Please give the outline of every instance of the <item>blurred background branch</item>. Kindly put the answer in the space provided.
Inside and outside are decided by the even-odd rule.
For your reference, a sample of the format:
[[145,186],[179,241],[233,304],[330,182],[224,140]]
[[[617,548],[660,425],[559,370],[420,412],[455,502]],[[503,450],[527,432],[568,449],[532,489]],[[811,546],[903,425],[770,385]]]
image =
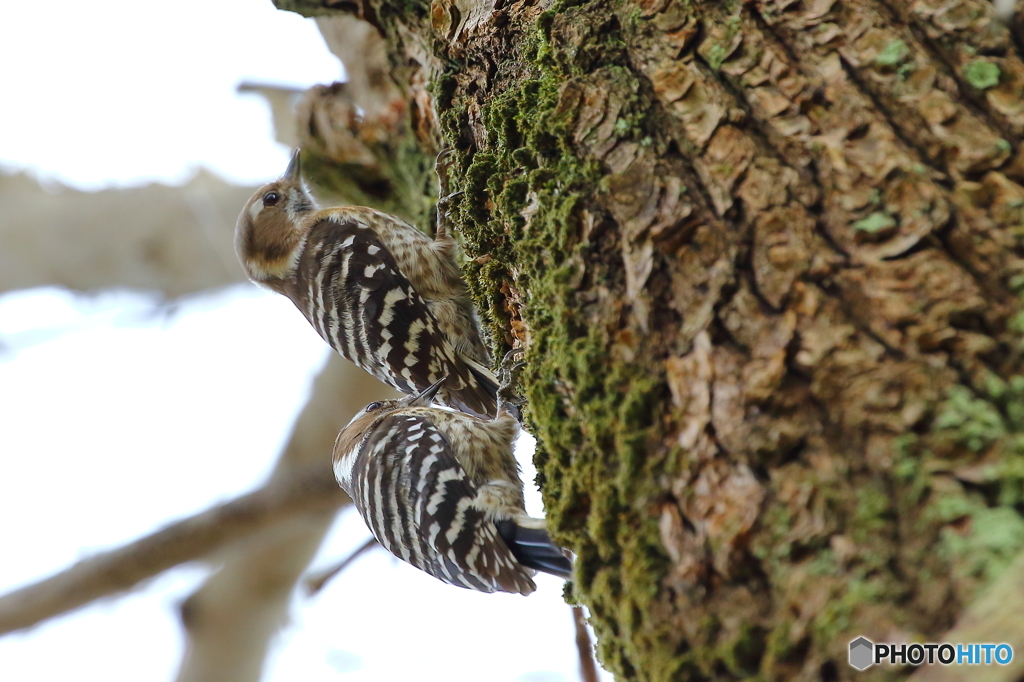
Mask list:
[[304,582],[307,593],[311,596],[315,596],[331,580],[336,577],[361,556],[368,551],[378,546],[377,540],[371,536],[366,542],[335,565],[325,570],[319,571],[307,577]]
[[45,188],[26,173],[0,176],[0,292],[54,285],[84,292],[119,287],[156,291],[171,299],[245,281],[234,254],[233,235],[236,213],[256,188],[233,185],[202,169],[186,185],[177,187],[153,183],[142,187],[86,192],[51,183]]
[[580,677],[582,682],[598,682],[599,678],[598,669],[594,654],[594,646],[586,622],[586,615],[582,606],[572,606],[572,613],[576,637],[575,641],[579,658]]
[[49,618],[80,607],[96,599],[126,591],[164,571],[183,563],[201,558],[259,530],[298,513],[333,513],[346,499],[331,479],[318,471],[292,480],[276,483],[173,524],[130,544],[86,559],[53,576],[0,597],[0,634],[29,627]]

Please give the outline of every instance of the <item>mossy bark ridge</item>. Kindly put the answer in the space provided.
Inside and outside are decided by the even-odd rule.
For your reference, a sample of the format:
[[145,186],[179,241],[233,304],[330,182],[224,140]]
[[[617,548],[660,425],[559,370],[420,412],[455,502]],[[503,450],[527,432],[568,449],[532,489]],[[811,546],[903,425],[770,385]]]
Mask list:
[[[622,680],[854,679],[846,660],[848,641],[862,634],[876,641],[937,641],[1024,547],[1024,311],[1024,187],[1024,75],[1019,46],[983,0],[897,2],[756,0],[746,3],[691,0],[403,3],[371,1],[334,6],[363,16],[386,36],[394,78],[421,124],[410,125],[423,149],[451,147],[452,219],[469,253],[465,271],[495,340],[496,358],[515,341],[528,349],[522,380],[551,533],[579,556],[571,596],[591,610],[602,662]],[[311,13],[332,5],[279,1],[281,7]],[[876,673],[901,678],[908,671],[892,668]]]

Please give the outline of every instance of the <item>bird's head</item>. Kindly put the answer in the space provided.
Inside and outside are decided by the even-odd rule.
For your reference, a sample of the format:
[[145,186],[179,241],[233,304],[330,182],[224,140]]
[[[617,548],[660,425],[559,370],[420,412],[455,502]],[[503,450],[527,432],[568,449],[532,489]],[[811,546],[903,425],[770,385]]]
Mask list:
[[308,227],[305,217],[316,209],[316,205],[301,181],[299,151],[296,150],[284,174],[278,179],[261,187],[248,201],[240,213],[236,227],[235,240],[236,251],[247,276],[257,283],[268,284],[285,279],[296,267],[298,252]]
[[428,407],[439,390],[447,377],[443,377],[421,392],[398,399],[378,401],[370,403],[354,416],[347,426],[339,434],[334,445],[334,455],[335,461],[358,445],[364,436],[370,432],[376,423],[391,413],[400,409],[411,407]]

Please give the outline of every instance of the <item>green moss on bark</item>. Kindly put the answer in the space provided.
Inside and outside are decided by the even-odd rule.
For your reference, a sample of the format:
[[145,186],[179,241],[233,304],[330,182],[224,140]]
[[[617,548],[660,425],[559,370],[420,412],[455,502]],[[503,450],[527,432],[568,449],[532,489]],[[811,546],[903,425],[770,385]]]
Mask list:
[[[526,297],[521,313],[530,333],[529,364],[522,378],[531,430],[538,437],[537,463],[549,525],[556,538],[573,548],[579,559],[574,595],[583,598],[591,610],[605,665],[629,677],[632,661],[645,660],[645,677],[669,680],[679,669],[674,650],[679,634],[651,629],[650,617],[668,563],[658,535],[656,517],[647,507],[658,493],[647,469],[665,386],[659,369],[609,356],[620,311],[594,307],[588,314],[573,293],[583,279],[620,278],[619,268],[582,272],[582,264],[601,247],[599,233],[582,240],[580,218],[600,189],[602,168],[581,156],[572,139],[575,112],[559,110],[561,90],[568,79],[584,75],[578,57],[549,40],[554,9],[540,18],[537,31],[524,39],[526,70],[508,78],[481,107],[490,145],[473,153],[456,147],[457,165],[462,167],[460,190],[465,190],[456,218],[472,258],[468,275],[473,294],[487,314],[496,340],[506,339],[510,319],[502,292],[512,287]],[[454,97],[438,103],[447,139],[462,140],[466,103]],[[638,128],[642,116],[627,108],[619,121],[628,129]],[[439,84],[438,93],[455,92],[448,84],[461,65],[455,65]],[[733,656],[746,657],[758,644],[744,641]],[[615,33],[591,40],[621,41]]]

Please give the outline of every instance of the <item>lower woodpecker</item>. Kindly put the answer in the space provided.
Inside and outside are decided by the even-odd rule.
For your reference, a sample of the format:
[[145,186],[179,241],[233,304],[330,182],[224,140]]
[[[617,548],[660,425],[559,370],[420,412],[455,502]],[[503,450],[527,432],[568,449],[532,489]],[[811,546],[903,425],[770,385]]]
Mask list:
[[353,502],[378,542],[394,555],[446,583],[478,591],[529,594],[536,589],[533,577],[538,570],[569,580],[572,564],[563,551],[553,543],[545,529],[545,519],[531,518],[524,510],[523,486],[512,448],[520,428],[516,418],[500,408],[496,417],[488,419],[428,406],[445,379],[440,380],[415,396],[369,404],[338,434],[333,455],[335,477]]

